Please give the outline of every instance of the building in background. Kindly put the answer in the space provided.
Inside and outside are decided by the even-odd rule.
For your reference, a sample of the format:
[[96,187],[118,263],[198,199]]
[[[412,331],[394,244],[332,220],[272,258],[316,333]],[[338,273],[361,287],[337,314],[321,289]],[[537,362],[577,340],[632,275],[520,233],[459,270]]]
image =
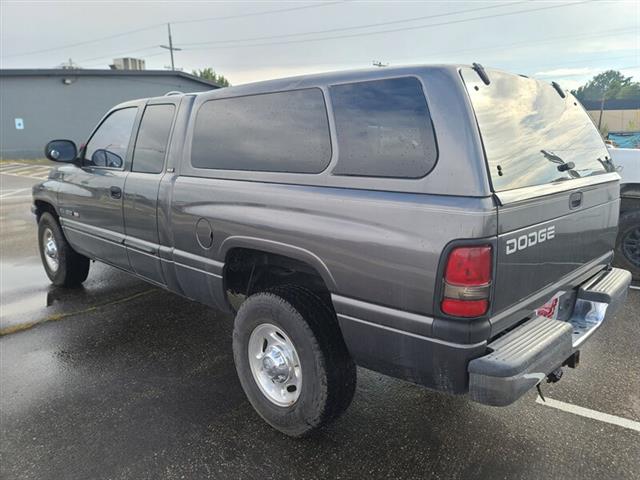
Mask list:
[[127,57],[117,58],[113,59],[113,64],[109,65],[111,69],[118,70],[145,70],[145,60],[135,58]]
[[71,139],[79,145],[85,142],[93,129],[105,113],[113,106],[124,101],[140,98],[161,96],[171,91],[194,92],[219,88],[216,84],[183,72],[145,70],[32,69],[0,69],[0,159],[43,158],[45,144],[52,139]]
[[[636,132],[640,131],[640,99],[636,98],[628,99],[609,99],[604,101],[604,109],[602,113],[601,132]],[[599,123],[601,104],[601,100],[583,100],[582,104],[596,125]]]

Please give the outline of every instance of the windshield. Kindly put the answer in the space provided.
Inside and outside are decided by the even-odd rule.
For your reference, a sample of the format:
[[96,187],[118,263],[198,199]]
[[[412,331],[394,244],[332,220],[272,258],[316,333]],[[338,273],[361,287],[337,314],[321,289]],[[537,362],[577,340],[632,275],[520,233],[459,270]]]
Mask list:
[[462,75],[476,115],[489,167],[490,174],[494,190],[501,191],[600,174],[612,170],[607,151],[598,131],[585,111],[569,92],[563,99],[552,85],[531,79],[496,71],[487,71],[491,82],[486,86],[472,68],[462,68]]

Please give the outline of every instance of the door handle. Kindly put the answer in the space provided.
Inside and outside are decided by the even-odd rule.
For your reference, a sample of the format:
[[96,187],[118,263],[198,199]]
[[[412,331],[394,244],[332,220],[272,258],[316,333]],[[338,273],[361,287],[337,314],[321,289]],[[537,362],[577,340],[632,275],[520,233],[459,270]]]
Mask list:
[[110,196],[115,199],[120,199],[122,196],[122,189],[116,186],[111,186],[110,189]]

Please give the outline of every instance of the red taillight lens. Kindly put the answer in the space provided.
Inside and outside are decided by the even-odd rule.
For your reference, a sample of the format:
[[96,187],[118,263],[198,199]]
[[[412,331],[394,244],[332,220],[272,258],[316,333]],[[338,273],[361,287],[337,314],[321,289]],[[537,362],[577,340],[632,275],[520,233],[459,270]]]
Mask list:
[[453,285],[474,286],[488,284],[491,280],[491,246],[482,246],[480,247],[460,247],[453,249],[449,255],[445,272],[445,280],[448,284]]
[[471,247],[457,247],[451,251],[447,260],[444,277],[445,284],[444,295],[441,305],[442,312],[449,315],[468,318],[482,316],[488,311],[492,264],[492,251],[490,246],[475,246]]

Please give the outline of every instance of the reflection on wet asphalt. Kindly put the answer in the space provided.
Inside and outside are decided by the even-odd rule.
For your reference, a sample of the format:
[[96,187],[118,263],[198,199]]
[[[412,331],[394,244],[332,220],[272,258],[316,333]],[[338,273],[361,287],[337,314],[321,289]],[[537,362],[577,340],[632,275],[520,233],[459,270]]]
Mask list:
[[[93,263],[87,284],[79,290],[54,289],[48,283],[35,249],[35,228],[26,202],[1,203],[1,328],[16,328],[37,323],[34,327],[0,337],[0,479],[166,478],[532,478],[639,478],[640,438],[637,432],[537,405],[533,392],[511,407],[493,408],[471,403],[464,397],[446,396],[359,368],[358,390],[352,406],[341,419],[309,439],[291,440],[268,427],[249,406],[235,375],[230,342],[232,318],[151,286],[109,267]],[[629,302],[584,348],[581,368],[567,371],[561,383],[543,387],[548,397],[638,421],[640,417],[640,357],[638,353],[640,292],[630,292]]]

